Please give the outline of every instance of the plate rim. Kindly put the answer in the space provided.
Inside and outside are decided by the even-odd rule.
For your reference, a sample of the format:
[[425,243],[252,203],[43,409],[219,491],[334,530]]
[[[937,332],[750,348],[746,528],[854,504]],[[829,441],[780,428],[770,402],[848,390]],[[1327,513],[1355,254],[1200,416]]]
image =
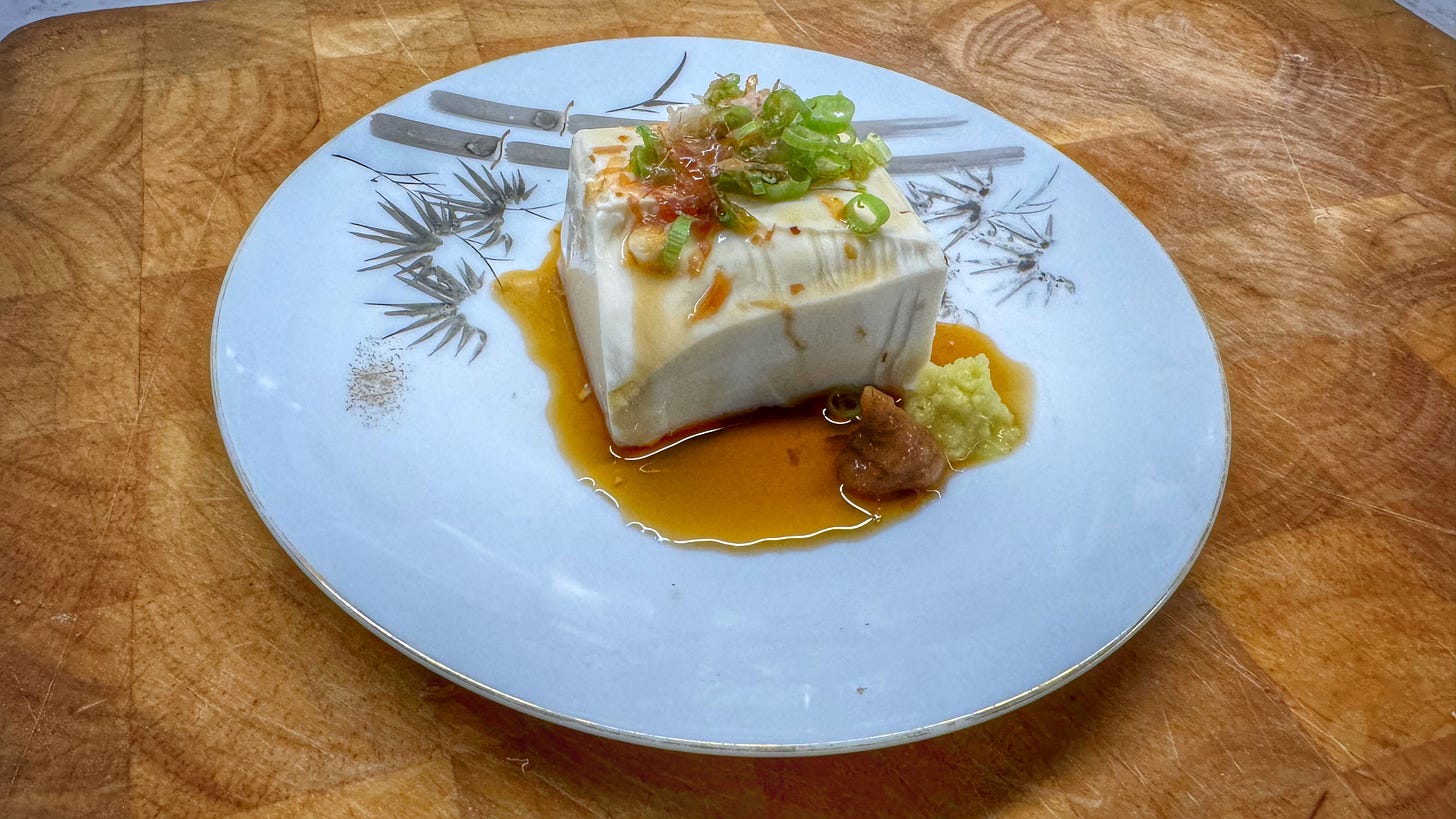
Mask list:
[[651,36],[579,40],[504,55],[429,81],[393,98],[345,126],[307,156],[272,190],[237,243],[218,291],[209,342],[209,373],[214,410],[227,458],[253,510],[292,561],[324,595],[366,629],[416,663],[470,691],[526,715],[597,736],[660,749],[714,755],[770,758],[826,755],[882,749],[955,732],[1013,711],[1061,688],[1102,662],[1144,628],[1162,609],[1183,584],[1206,545],[1219,514],[1226,491],[1232,448],[1232,414],[1222,352],[1189,281],[1153,232],[1098,178],[1037,134],[993,111],[987,112],[1007,122],[1066,162],[1079,168],[1148,235],[1175,274],[1193,306],[1212,351],[1222,405],[1223,453],[1218,485],[1209,514],[1186,561],[1156,601],[1135,622],[1080,661],[1027,690],[971,712],[923,726],[857,738],[800,743],[744,743],[667,736],[610,725],[559,711],[492,687],[434,658],[378,623],[337,590],[314,568],[268,513],[243,469],[226,419],[220,393],[219,329],[226,295],[236,269],[239,256],[263,213],[295,174],[346,131],[411,94],[464,73],[517,56],[595,44],[661,41],[745,43],[852,61],[920,83],[982,108],[976,102],[940,86],[868,60],[787,44],[732,38],[685,36]]

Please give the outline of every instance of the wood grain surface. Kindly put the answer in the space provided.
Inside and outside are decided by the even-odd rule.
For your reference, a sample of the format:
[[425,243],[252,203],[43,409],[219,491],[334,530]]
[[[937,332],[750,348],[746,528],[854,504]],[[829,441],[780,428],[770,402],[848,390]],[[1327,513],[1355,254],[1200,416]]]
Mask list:
[[[43,20],[0,41],[0,815],[767,816],[1456,816],[1456,43],[1386,0],[936,0],[879,4],[776,0],[692,4],[605,0],[214,0]],[[1223,510],[1190,579],[1146,630],[1086,676],[1015,714],[934,740],[877,752],[816,759],[743,760],[662,752],[580,734],[515,713],[436,678],[358,626],[310,583],[269,536],[231,472],[214,418],[207,370],[210,321],[223,272],[245,227],[286,174],[334,133],[390,98],[451,72],[523,50],[588,39],[657,34],[729,35],[827,50],[915,75],[995,110],[1056,145],[1122,197],[1167,248],[1189,281],[1222,350],[1233,411],[1233,458]]]

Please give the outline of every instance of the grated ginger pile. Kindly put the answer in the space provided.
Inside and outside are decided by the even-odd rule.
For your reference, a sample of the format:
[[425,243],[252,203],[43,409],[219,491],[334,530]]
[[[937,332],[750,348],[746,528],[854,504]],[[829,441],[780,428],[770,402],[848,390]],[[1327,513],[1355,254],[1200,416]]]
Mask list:
[[974,458],[988,458],[1006,454],[1021,438],[1022,430],[992,385],[988,359],[984,354],[959,359],[944,366],[929,363],[921,370],[903,402],[903,407],[915,421],[931,431],[948,458],[954,463]]

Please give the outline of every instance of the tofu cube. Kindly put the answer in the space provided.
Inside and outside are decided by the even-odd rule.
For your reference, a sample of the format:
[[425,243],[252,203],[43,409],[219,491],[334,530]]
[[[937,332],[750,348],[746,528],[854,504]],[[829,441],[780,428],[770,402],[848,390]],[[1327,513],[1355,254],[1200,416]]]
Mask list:
[[928,360],[948,268],[944,252],[883,169],[875,171],[863,185],[891,208],[891,218],[872,236],[855,235],[837,216],[836,209],[857,193],[849,182],[811,191],[800,199],[777,203],[734,197],[761,225],[753,237],[720,230],[697,274],[663,275],[642,270],[630,261],[626,239],[636,223],[632,179],[625,169],[627,151],[641,142],[631,129],[611,128],[579,131],[572,142],[560,272],[582,354],[613,440],[621,446],[649,446],[680,430],[760,407],[790,405],[838,386],[874,385],[893,391],[903,390]]

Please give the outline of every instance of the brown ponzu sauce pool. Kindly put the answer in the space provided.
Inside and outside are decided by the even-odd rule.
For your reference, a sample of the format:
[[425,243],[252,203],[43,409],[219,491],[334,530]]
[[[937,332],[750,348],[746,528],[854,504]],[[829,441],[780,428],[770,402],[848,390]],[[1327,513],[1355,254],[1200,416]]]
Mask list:
[[[847,426],[832,423],[823,416],[824,400],[812,400],[791,408],[763,409],[688,432],[652,449],[624,451],[613,447],[578,347],[557,270],[558,246],[553,236],[553,250],[539,268],[504,275],[495,295],[522,330],[529,353],[548,375],[552,389],[547,412],[563,454],[579,476],[615,501],[627,523],[638,525],[669,541],[689,545],[782,547],[816,543],[827,537],[874,530],[908,513],[937,495],[930,491],[878,502],[845,497],[839,490],[834,463],[847,435]],[[989,358],[994,385],[1025,431],[1029,427],[1033,383],[1027,367],[1006,358],[984,334],[963,325],[939,324],[931,359],[939,364],[983,352]]]

